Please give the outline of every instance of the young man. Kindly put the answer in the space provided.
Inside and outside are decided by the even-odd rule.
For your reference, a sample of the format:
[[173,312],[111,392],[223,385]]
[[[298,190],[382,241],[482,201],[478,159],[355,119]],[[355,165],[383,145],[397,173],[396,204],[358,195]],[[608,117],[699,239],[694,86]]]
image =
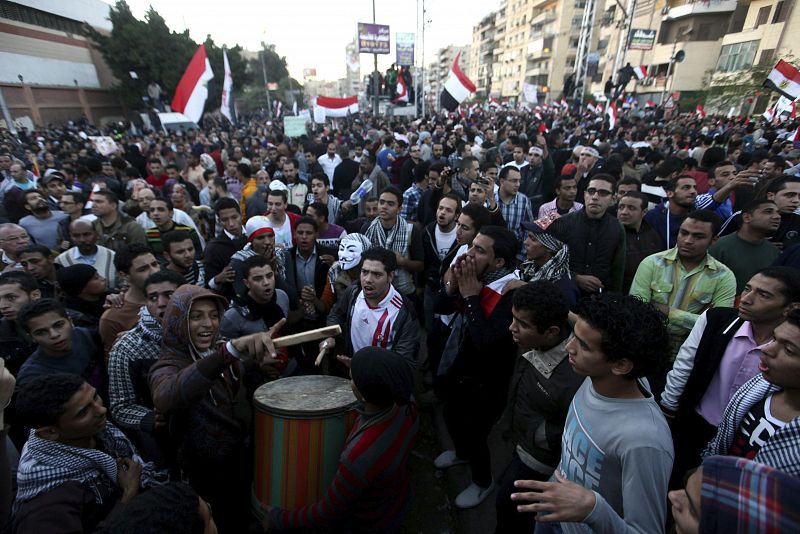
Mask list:
[[520,170],[513,166],[504,166],[499,173],[499,187],[495,194],[495,199],[506,222],[506,227],[516,235],[520,248],[517,255],[519,259],[524,258],[524,251],[522,247],[525,237],[525,231],[521,223],[533,221],[533,217],[530,202],[526,196],[519,192],[521,184]]
[[570,255],[570,267],[576,282],[585,296],[603,291],[621,291],[624,275],[626,244],[626,236],[624,228],[608,211],[613,201],[616,182],[612,176],[605,174],[595,174],[589,182],[585,192],[584,208],[559,218],[553,224],[567,239]]
[[11,271],[0,274],[0,313],[3,317],[0,321],[0,355],[3,359],[6,367],[14,376],[18,375],[20,367],[33,352],[36,347],[27,334],[17,319],[19,311],[28,303],[41,298],[41,293],[36,281],[30,274],[20,271]]
[[456,449],[445,451],[436,458],[434,463],[438,470],[469,462],[471,469],[471,483],[455,499],[456,506],[463,509],[478,506],[494,489],[490,468],[490,455],[486,440],[492,428],[503,412],[506,403],[508,383],[514,367],[516,347],[508,327],[512,319],[513,288],[519,281],[515,268],[515,257],[519,246],[513,233],[502,227],[484,226],[475,237],[467,253],[455,260],[445,279],[445,293],[450,297],[437,311],[441,313],[452,313],[458,309],[464,309],[454,320],[452,335],[461,340],[455,350],[443,353],[437,372],[442,377],[445,391],[444,419]]
[[318,227],[317,238],[317,243],[327,248],[338,249],[340,240],[348,233],[340,226],[329,222],[328,206],[323,203],[315,201],[307,206],[306,211],[306,216],[313,218],[317,223]]
[[662,240],[662,250],[673,248],[676,244],[678,232],[682,222],[695,207],[695,202],[697,195],[696,182],[694,178],[689,176],[679,176],[668,181],[664,186],[667,196],[666,202],[647,212],[645,219],[651,227],[655,229]]
[[96,217],[91,214],[84,214],[84,210],[86,202],[86,197],[82,192],[68,191],[61,196],[59,203],[59,207],[68,217],[60,221],[58,233],[60,243],[59,250],[63,252],[75,244],[71,239],[70,232],[70,225],[75,221],[81,219],[91,224]]
[[16,378],[18,387],[23,386],[37,377],[57,373],[73,373],[91,381],[92,385],[104,391],[105,385],[105,378],[102,372],[103,353],[97,339],[91,330],[80,327],[74,327],[64,307],[54,299],[38,299],[27,304],[20,311],[18,317],[19,323],[38,347],[22,365]]
[[[648,256],[639,265],[630,290],[630,294],[652,304],[669,318],[672,354],[676,355],[701,313],[712,307],[732,307],[736,294],[736,282],[734,274],[723,264],[707,253],[716,238],[720,223],[719,217],[710,210],[697,210],[690,213],[681,224],[678,234],[676,247]],[[663,372],[659,381],[654,378],[652,388],[658,396],[663,379]]]
[[55,257],[55,262],[63,267],[78,264],[85,264],[93,266],[107,281],[110,288],[115,288],[117,284],[117,274],[114,265],[115,252],[108,248],[96,245],[99,237],[95,228],[89,221],[78,219],[71,222],[69,229],[71,240],[74,246]]
[[800,422],[800,404],[797,399],[800,394],[800,366],[795,356],[800,348],[800,310],[795,309],[788,314],[786,320],[773,330],[774,341],[763,347],[759,365],[759,373],[737,390],[725,410],[716,435],[704,452],[703,456],[724,455],[752,459],[795,476],[800,475],[800,438],[797,433]]
[[556,195],[555,199],[540,206],[538,213],[538,218],[540,219],[553,213],[560,215],[565,215],[583,208],[583,204],[575,201],[577,193],[577,182],[573,176],[566,175],[562,175],[556,178],[555,191]]
[[330,225],[335,223],[340,212],[340,208],[343,203],[340,199],[332,195],[330,191],[330,185],[328,177],[322,172],[312,176],[310,181],[311,189],[314,198],[313,202],[324,204],[328,210],[327,221]]
[[214,205],[214,210],[222,230],[217,236],[209,242],[204,252],[204,264],[206,279],[210,288],[229,298],[233,296],[232,282],[235,278],[235,273],[230,264],[231,257],[245,246],[248,241],[244,231],[239,203],[232,198],[222,198]]
[[287,159],[284,163],[282,168],[283,174],[288,192],[288,204],[295,205],[298,209],[302,209],[305,204],[309,190],[307,185],[299,181],[298,165],[295,159]]
[[146,245],[145,231],[132,219],[118,211],[118,197],[111,191],[97,191],[92,193],[92,212],[97,218],[93,224],[100,238],[99,244],[118,253],[125,247],[137,244]]
[[624,292],[628,293],[639,265],[645,258],[662,250],[662,242],[655,230],[643,219],[647,210],[648,200],[646,195],[638,191],[631,191],[619,198],[617,206],[617,219],[625,227],[626,235],[626,254],[623,287]]
[[157,484],[153,465],[144,463],[127,437],[107,420],[107,411],[97,390],[76,374],[50,373],[33,380],[19,389],[16,406],[22,423],[33,430],[21,456],[17,476],[18,489],[15,506],[14,532],[94,532],[99,524],[114,511],[132,500],[141,489]]
[[369,226],[364,233],[374,246],[390,250],[395,253],[397,269],[393,277],[393,285],[403,296],[412,296],[415,292],[415,286],[412,273],[421,272],[424,267],[424,251],[420,232],[415,225],[404,220],[399,215],[402,204],[402,194],[394,186],[389,186],[379,195],[379,215]]
[[461,202],[459,197],[452,192],[441,199],[437,208],[436,221],[426,226],[422,236],[424,255],[424,323],[426,331],[430,332],[432,328],[434,319],[433,305],[435,297],[441,289],[441,267],[443,260],[457,247],[456,232],[457,234],[456,221],[461,212]]
[[100,318],[105,311],[104,305],[108,291],[107,281],[91,266],[84,264],[78,264],[59,269],[57,276],[57,281],[63,295],[63,303],[74,325],[97,329]]
[[[298,291],[304,314],[303,324],[298,329],[307,330],[324,326],[324,315],[329,311],[321,300],[328,277],[328,272],[338,253],[338,248],[326,247],[319,245],[317,220],[307,216],[299,219],[295,229],[295,241],[298,245],[290,251],[291,261],[295,267],[295,285]],[[321,203],[318,208],[325,208]]]
[[146,180],[148,184],[155,188],[161,188],[165,185],[168,178],[167,174],[164,172],[164,168],[161,160],[157,158],[154,158],[149,161],[149,169],[151,174],[147,176]]
[[99,325],[99,333],[102,340],[105,353],[109,352],[116,340],[119,333],[129,330],[137,324],[141,307],[146,304],[146,297],[144,291],[144,283],[151,274],[161,270],[161,266],[150,249],[144,245],[135,244],[117,253],[114,260],[117,271],[120,277],[128,286],[122,306],[118,308],[110,308],[103,313]]
[[736,390],[758,373],[758,363],[764,346],[771,342],[773,332],[791,310],[800,306],[800,275],[795,268],[783,267],[770,267],[753,276],[742,293],[738,311],[733,308],[712,308],[700,315],[688,337],[682,346],[668,375],[665,389],[660,402],[664,413],[673,418],[672,429],[676,455],[671,487],[678,488],[686,471],[700,464],[700,453],[714,435],[727,405]]
[[736,279],[736,290],[738,295],[743,289],[745,284],[759,271],[773,264],[780,254],[778,248],[767,239],[775,234],[781,223],[781,215],[776,204],[769,200],[763,199],[753,201],[742,209],[742,227],[735,233],[724,236],[714,243],[709,250],[709,254],[730,268]]
[[296,221],[300,216],[294,213],[287,211],[288,201],[288,193],[284,185],[280,182],[272,181],[267,199],[267,207],[268,205],[267,217],[269,221],[269,225],[274,231],[277,246],[284,249],[288,249],[294,246],[293,238],[294,228]]
[[167,196],[163,198],[156,198],[151,201],[149,207],[149,216],[154,226],[146,231],[147,244],[158,257],[164,253],[164,247],[162,240],[164,235],[170,232],[177,231],[189,232],[197,257],[200,257],[203,248],[199,236],[195,230],[188,226],[176,224],[173,219],[174,210],[172,202]]
[[40,289],[44,298],[57,298],[57,291],[56,270],[51,249],[45,246],[36,244],[38,245],[30,245],[19,254],[20,263],[25,271],[32,275],[36,279]]
[[185,283],[203,287],[206,283],[204,265],[195,257],[197,256],[192,234],[184,230],[174,230],[165,234],[162,239],[163,252],[163,256],[166,261],[165,269],[175,272],[184,277]]
[[19,223],[29,234],[36,243],[42,245],[46,246],[52,250],[57,249],[60,244],[58,237],[59,222],[69,217],[61,211],[52,211],[47,201],[39,190],[34,189],[25,192],[24,197],[25,207],[31,214],[20,219]]
[[519,267],[520,278],[526,282],[542,280],[548,281],[556,285],[561,290],[571,306],[575,304],[581,297],[580,290],[575,282],[571,277],[569,267],[569,250],[563,241],[567,238],[558,232],[558,228],[552,225],[553,219],[547,217],[523,224],[528,236],[524,243],[527,258]]
[[417,217],[418,205],[424,192],[428,189],[429,178],[427,170],[427,164],[416,167],[416,170],[413,176],[413,183],[403,192],[403,201],[401,215],[405,220],[412,222],[417,222]]
[[535,502],[519,506],[518,511],[540,512],[536,520],[543,525],[550,521],[559,523],[560,531],[568,534],[591,531],[605,533],[632,532],[663,532],[666,519],[667,484],[673,459],[673,451],[667,422],[642,378],[652,373],[666,354],[668,339],[665,319],[655,308],[635,297],[605,292],[581,303],[573,330],[574,337],[566,346],[570,363],[576,373],[587,377],[576,393],[570,405],[563,434],[561,460],[551,482],[517,481],[516,487],[531,489],[535,492],[512,494],[512,500]]
[[328,176],[329,180],[333,180],[334,171],[338,165],[342,162],[342,157],[336,152],[336,143],[329,143],[327,146],[326,154],[321,155],[316,161],[319,165],[324,173]]
[[418,326],[413,304],[393,287],[392,283],[397,266],[396,254],[384,248],[375,247],[364,252],[359,284],[352,285],[336,303],[327,317],[327,325],[340,325],[343,333],[335,338],[327,338],[320,345],[321,350],[333,350],[338,343],[338,349],[335,354],[342,354],[348,359],[364,347],[381,347],[400,354],[412,368],[416,368],[419,343]]
[[162,329],[161,323],[168,303],[172,295],[184,282],[183,278],[177,273],[163,269],[147,277],[144,286],[146,304],[142,307],[139,320],[134,328],[126,332],[116,341],[108,356],[108,364],[110,403],[111,416],[123,428],[132,430],[145,454],[160,457],[160,452],[154,430],[164,428],[166,421],[155,412],[148,384],[148,375],[150,368],[158,359],[161,353]]
[[535,528],[534,515],[519,513],[509,496],[514,492],[514,481],[520,479],[546,480],[551,477],[560,459],[562,434],[570,402],[584,379],[573,370],[569,363],[566,345],[571,339],[571,328],[568,322],[569,303],[560,289],[551,282],[539,280],[518,288],[513,295],[512,319],[509,329],[522,354],[517,360],[509,397],[512,404],[510,427],[514,436],[515,451],[499,482],[496,501],[497,519],[496,534],[525,532],[532,533]]

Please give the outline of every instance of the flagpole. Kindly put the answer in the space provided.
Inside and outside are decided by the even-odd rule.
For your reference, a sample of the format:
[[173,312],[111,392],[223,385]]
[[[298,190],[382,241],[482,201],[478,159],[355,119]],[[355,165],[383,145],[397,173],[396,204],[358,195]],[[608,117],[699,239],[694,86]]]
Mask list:
[[421,56],[422,60],[422,81],[420,90],[422,102],[422,116],[425,117],[426,113],[425,80],[426,73],[425,62],[425,27],[426,23],[425,0],[422,0],[422,26],[421,30],[422,52]]
[[265,52],[265,45],[262,41],[262,49],[260,52],[265,91],[266,91],[267,103],[268,118],[272,119],[272,111],[271,106],[270,95],[268,86],[267,75],[265,65],[265,58],[264,60]]
[[[374,61],[373,84],[374,94],[373,111],[373,115],[377,117],[379,110],[379,84],[378,61],[377,53],[373,53]],[[372,0],[373,21],[373,25],[376,24],[375,0]]]

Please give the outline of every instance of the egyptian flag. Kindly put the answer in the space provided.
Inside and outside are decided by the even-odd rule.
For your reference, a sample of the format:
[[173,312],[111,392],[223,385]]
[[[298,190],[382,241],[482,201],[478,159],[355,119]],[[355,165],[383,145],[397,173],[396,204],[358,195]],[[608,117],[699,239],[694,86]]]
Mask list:
[[402,66],[398,73],[397,83],[396,87],[396,91],[397,97],[392,101],[395,103],[400,103],[402,102],[407,103],[409,99],[406,85],[403,76],[403,71]]
[[359,112],[358,103],[358,97],[354,96],[342,98],[337,98],[322,96],[318,96],[316,99],[316,106],[324,110],[325,116],[330,117],[345,117],[349,114],[353,114]]
[[562,108],[563,109],[567,110],[569,109],[569,105],[566,100],[562,97],[560,104]]
[[191,60],[176,89],[171,105],[173,110],[184,114],[195,123],[200,121],[208,95],[207,83],[214,77],[211,66],[206,54],[205,46],[201,44]]
[[657,107],[657,105],[654,101],[650,100],[648,100],[647,99],[645,108],[653,108]]
[[440,98],[440,103],[441,107],[451,112],[455,111],[459,104],[467,99],[471,93],[476,93],[476,88],[472,81],[462,72],[459,66],[459,61],[461,53],[459,52],[455,59],[450,71],[449,76],[444,85]]
[[221,114],[227,118],[232,124],[236,124],[236,115],[234,107],[233,92],[233,83],[231,71],[226,50],[223,48],[224,72],[224,78],[220,110]]
[[776,107],[774,104],[773,106],[767,109],[762,115],[768,122],[772,122],[776,117]]
[[645,65],[640,65],[638,66],[633,68],[633,70],[634,74],[637,79],[638,80],[642,80],[646,78],[647,76],[647,69]]
[[763,82],[763,86],[773,89],[789,99],[794,100],[800,97],[800,73],[798,69],[781,59],[768,75],[767,79]]
[[793,143],[796,143],[794,144],[800,143],[800,127],[799,125],[793,137],[792,138]]
[[612,101],[606,108],[606,115],[608,116],[609,124],[609,130],[614,130],[617,120],[617,115],[616,102]]
[[706,113],[703,106],[704,105],[698,104],[696,108],[696,114],[698,118],[703,119],[706,117]]
[[497,100],[492,97],[490,97],[488,103],[489,108],[492,109],[500,109],[501,105]]
[[591,113],[596,113],[596,110],[593,103],[588,101],[586,106],[588,111],[593,112]]

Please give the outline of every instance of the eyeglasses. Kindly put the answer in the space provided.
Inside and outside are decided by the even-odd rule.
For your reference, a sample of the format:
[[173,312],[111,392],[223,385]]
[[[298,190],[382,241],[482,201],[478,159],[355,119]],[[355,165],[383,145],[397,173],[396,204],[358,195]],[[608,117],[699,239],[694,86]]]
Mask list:
[[596,193],[599,197],[604,198],[608,197],[613,194],[612,191],[607,190],[603,189],[589,188],[587,190],[586,188],[586,193],[590,196],[594,196]]

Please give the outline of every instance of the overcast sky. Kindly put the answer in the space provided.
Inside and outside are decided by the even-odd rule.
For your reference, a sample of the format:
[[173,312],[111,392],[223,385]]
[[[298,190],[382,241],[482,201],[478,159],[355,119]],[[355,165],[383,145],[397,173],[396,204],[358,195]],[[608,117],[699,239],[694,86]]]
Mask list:
[[[301,81],[304,68],[316,68],[318,79],[335,80],[345,76],[345,45],[355,37],[357,22],[372,22],[372,2],[368,0],[190,0],[127,0],[135,16],[141,19],[150,4],[155,8],[174,32],[189,28],[191,37],[199,43],[210,33],[216,44],[232,46],[238,44],[249,50],[259,50],[261,41],[274,44],[279,55],[286,56],[291,75]],[[473,25],[500,4],[500,0],[426,0],[427,19],[431,21],[425,29],[425,63],[429,65],[437,50],[450,44],[462,45],[471,43]],[[416,0],[375,0],[377,24],[390,24],[391,38],[391,54],[379,56],[379,68],[384,69],[394,62],[395,32],[417,33],[417,63],[420,64],[421,39],[418,28]],[[362,74],[368,73],[373,63],[372,55],[361,55]]]

